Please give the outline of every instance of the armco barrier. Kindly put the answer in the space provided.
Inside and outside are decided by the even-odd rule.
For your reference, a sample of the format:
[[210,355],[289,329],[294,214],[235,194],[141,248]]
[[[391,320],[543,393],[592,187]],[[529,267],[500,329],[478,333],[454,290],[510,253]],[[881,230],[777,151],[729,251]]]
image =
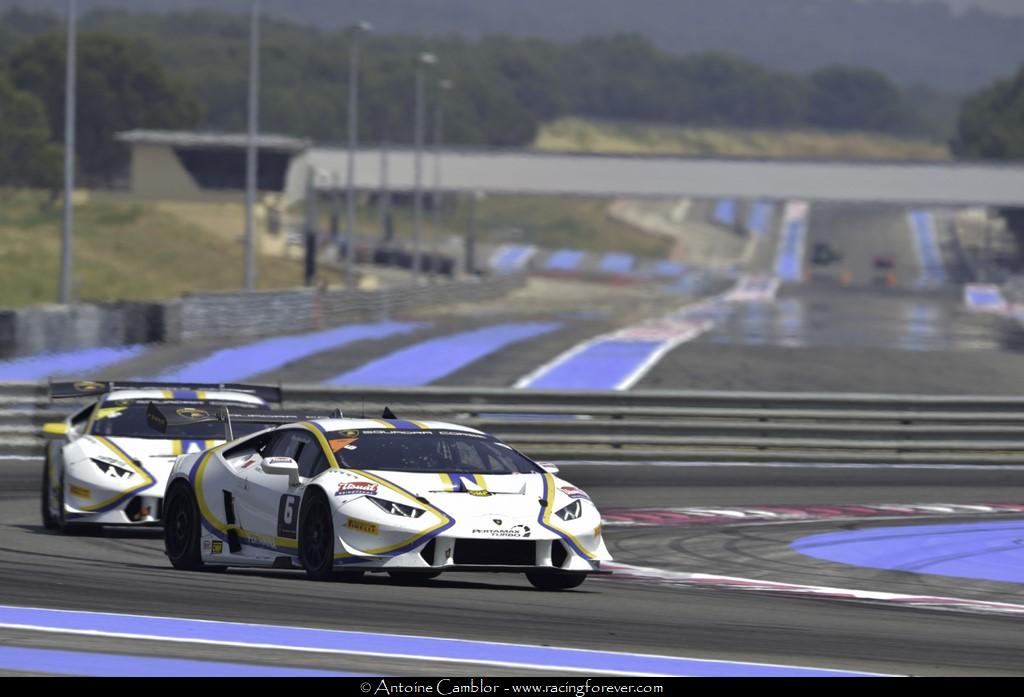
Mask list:
[[[583,391],[563,392],[490,388],[353,388],[312,385],[284,385],[285,409],[311,410],[341,408],[347,416],[379,416],[386,405],[401,418],[453,420],[497,434],[535,459],[568,462],[692,461],[971,464],[1024,464],[1024,398],[1010,397],[676,391]],[[44,385],[33,383],[0,383],[0,455],[38,456],[43,448],[39,424],[67,412],[67,406],[48,403]]]
[[69,306],[40,306],[0,311],[0,357],[8,358],[50,352],[132,344],[185,341],[200,338],[249,337],[302,331],[355,321],[388,317],[391,313],[421,306],[497,298],[524,284],[525,275],[511,274],[370,291],[301,289],[193,294],[177,300],[154,303],[81,304]]
[[387,318],[394,312],[429,305],[492,299],[503,295],[524,284],[526,278],[521,275],[506,275],[493,277],[369,291],[302,289],[283,291],[231,292],[185,296],[178,304],[176,323],[173,329],[169,326],[167,340],[178,341],[229,336],[256,336],[303,331],[355,321]]

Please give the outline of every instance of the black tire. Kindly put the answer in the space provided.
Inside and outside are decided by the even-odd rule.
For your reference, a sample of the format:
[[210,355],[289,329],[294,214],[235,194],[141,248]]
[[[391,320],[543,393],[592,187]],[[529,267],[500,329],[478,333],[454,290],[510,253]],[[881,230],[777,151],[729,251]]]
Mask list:
[[413,571],[388,571],[389,576],[394,580],[406,583],[418,583],[424,581],[435,579],[441,575],[442,571]]
[[[62,528],[59,513],[63,507],[63,487],[60,487],[60,491],[56,493],[51,483],[51,470],[52,464],[48,447],[42,472],[41,503],[41,516],[44,527],[49,530],[58,531]],[[58,515],[54,516],[49,509],[53,502],[55,498]]]
[[527,578],[533,586],[539,590],[550,591],[568,590],[580,586],[586,579],[586,573],[557,572],[539,571],[528,571],[526,574]]
[[204,568],[200,550],[200,521],[198,507],[194,492],[188,484],[179,481],[174,483],[166,494],[163,513],[165,552],[173,567],[180,570],[199,570]]
[[319,581],[326,581],[334,578],[334,530],[332,513],[325,495],[320,489],[314,487],[309,489],[303,499],[300,511],[297,542],[300,563],[310,578]]
[[[83,525],[68,523],[66,517],[64,489],[65,490],[64,470],[62,466],[57,476],[58,482],[55,488],[50,486],[51,469],[54,465],[50,450],[48,447],[43,471],[41,497],[41,516],[45,529],[66,534],[74,534],[83,531]],[[49,506],[52,502],[57,510],[56,516],[50,512]]]

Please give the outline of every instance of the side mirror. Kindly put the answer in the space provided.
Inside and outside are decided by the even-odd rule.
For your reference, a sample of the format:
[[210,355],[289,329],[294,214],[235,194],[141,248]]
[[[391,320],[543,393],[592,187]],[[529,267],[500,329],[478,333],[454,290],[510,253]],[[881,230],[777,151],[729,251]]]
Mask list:
[[559,474],[559,468],[551,462],[538,462],[537,464],[544,470],[548,473],[553,474]]
[[43,433],[47,436],[59,436],[66,435],[69,431],[67,423],[63,422],[51,422],[43,424]]
[[297,486],[300,482],[298,465],[294,459],[287,457],[270,457],[262,460],[261,466],[264,473],[271,475],[287,475],[289,480],[289,486]]

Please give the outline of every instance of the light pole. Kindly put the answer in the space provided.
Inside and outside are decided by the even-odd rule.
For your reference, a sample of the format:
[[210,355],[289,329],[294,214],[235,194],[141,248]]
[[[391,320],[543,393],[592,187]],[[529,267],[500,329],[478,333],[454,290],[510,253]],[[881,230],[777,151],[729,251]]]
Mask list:
[[256,282],[254,214],[258,173],[257,144],[260,70],[259,60],[260,0],[253,0],[251,7],[250,49],[249,64],[248,109],[248,128],[246,144],[246,182],[244,248],[244,285],[246,290],[253,290]]
[[378,200],[380,229],[380,245],[387,250],[387,255],[391,254],[390,223],[390,198],[388,176],[388,147],[386,135],[381,139],[380,152],[380,179]]
[[417,58],[415,89],[414,185],[413,257],[412,264],[413,278],[414,282],[418,282],[422,271],[421,238],[422,212],[422,154],[424,142],[424,125],[425,115],[424,92],[424,69],[437,63],[435,54],[423,52]]
[[77,59],[76,55],[77,5],[76,0],[68,0],[65,105],[64,212],[59,289],[59,303],[68,305],[72,300],[73,206],[75,155],[76,89],[76,77]]
[[438,89],[435,106],[434,133],[434,161],[432,207],[432,225],[431,252],[435,263],[432,269],[432,275],[436,276],[439,272],[439,265],[437,264],[440,233],[441,183],[441,158],[443,135],[443,118],[444,94],[454,88],[454,81],[447,79],[440,79],[437,84]]
[[357,140],[358,110],[359,41],[360,35],[371,32],[373,26],[368,22],[363,21],[356,24],[353,29],[350,48],[348,110],[348,130],[349,148],[347,168],[347,226],[345,238],[345,250],[344,273],[346,287],[351,288],[353,284],[354,245],[356,218],[355,163]]

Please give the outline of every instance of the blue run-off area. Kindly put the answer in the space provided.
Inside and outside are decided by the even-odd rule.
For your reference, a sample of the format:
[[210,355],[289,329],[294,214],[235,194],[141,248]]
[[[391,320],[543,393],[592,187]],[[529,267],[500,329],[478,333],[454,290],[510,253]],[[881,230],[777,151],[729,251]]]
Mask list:
[[213,383],[232,382],[277,369],[287,364],[324,351],[336,349],[357,341],[380,339],[414,331],[430,325],[423,323],[386,321],[376,323],[347,325],[318,332],[267,339],[237,347],[218,350],[204,358],[173,369],[158,376],[161,380],[173,382],[206,382]]
[[148,639],[242,646],[285,647],[292,651],[308,651],[354,655],[360,654],[407,660],[422,670],[426,661],[501,665],[550,670],[678,676],[745,677],[857,676],[864,674],[824,669],[637,654],[374,633],[199,620],[0,606],[0,625],[42,629],[58,632],[128,635]]
[[560,270],[569,271],[577,269],[584,257],[584,252],[577,250],[565,249],[561,249],[552,253],[546,261],[544,268],[548,270]]
[[653,272],[656,276],[665,277],[671,277],[680,276],[685,272],[687,267],[684,263],[667,260],[660,260],[653,265]]
[[778,247],[775,264],[775,275],[784,282],[798,282],[802,280],[802,269],[806,230],[806,222],[801,218],[795,218],[786,221]]
[[733,199],[721,199],[716,201],[712,214],[713,221],[721,225],[731,227],[735,225],[737,217],[737,202]]
[[604,272],[611,273],[627,273],[631,271],[635,264],[635,260],[633,256],[628,254],[615,252],[605,254],[599,264],[599,269]]
[[609,338],[591,344],[561,361],[554,364],[547,370],[534,377],[519,387],[545,389],[617,389],[664,345],[664,340],[628,340]]
[[53,353],[14,359],[0,363],[0,380],[37,380],[60,374],[74,374],[79,375],[99,370],[108,366],[134,358],[149,350],[145,345],[131,345],[119,347],[96,348]]
[[761,201],[756,201],[752,204],[747,221],[747,229],[752,233],[759,236],[766,235],[769,231],[769,225],[774,209],[773,204]]
[[909,212],[909,221],[916,250],[921,266],[921,273],[918,281],[918,285],[927,286],[941,284],[946,278],[940,249],[937,240],[933,217],[929,212],[917,210]]
[[498,249],[493,258],[492,263],[493,268],[500,272],[513,272],[521,270],[537,249],[531,245],[516,245],[505,245]]
[[879,569],[1018,583],[1024,582],[1024,520],[974,523],[874,528],[812,535],[798,539],[790,545],[795,551],[815,558],[846,564]]
[[352,674],[311,669],[291,668],[272,665],[260,665],[87,652],[1,646],[0,651],[0,670],[57,675],[92,677],[289,677],[351,677]]
[[1005,308],[1007,304],[1006,300],[998,286],[990,285],[977,285],[975,286],[967,286],[965,290],[965,299],[967,306],[973,309],[989,309],[993,310]]
[[533,338],[560,328],[562,323],[542,322],[502,324],[435,338],[404,348],[350,371],[327,380],[327,384],[344,385],[405,386],[425,385],[448,375],[471,363],[514,343]]

